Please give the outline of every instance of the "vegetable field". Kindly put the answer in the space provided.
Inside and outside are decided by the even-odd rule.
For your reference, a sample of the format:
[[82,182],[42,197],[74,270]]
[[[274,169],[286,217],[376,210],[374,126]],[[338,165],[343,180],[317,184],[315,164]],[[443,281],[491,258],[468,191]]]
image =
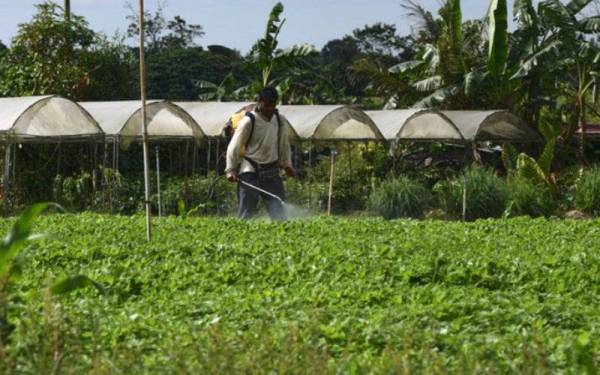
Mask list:
[[[145,243],[143,216],[48,215],[37,220],[34,231],[51,236],[30,243],[17,261],[22,272],[13,275],[8,286],[8,323],[2,322],[3,331],[15,325],[2,352],[2,371],[33,373],[234,373],[399,373],[464,371],[468,373],[509,372],[547,372],[596,373],[600,362],[600,222],[539,219],[486,220],[469,223],[434,221],[387,221],[372,219],[310,219],[280,224],[219,219],[165,218],[156,221],[155,241]],[[100,285],[56,295],[47,287],[66,275],[86,275]],[[0,227],[5,234],[13,222],[3,220]]]

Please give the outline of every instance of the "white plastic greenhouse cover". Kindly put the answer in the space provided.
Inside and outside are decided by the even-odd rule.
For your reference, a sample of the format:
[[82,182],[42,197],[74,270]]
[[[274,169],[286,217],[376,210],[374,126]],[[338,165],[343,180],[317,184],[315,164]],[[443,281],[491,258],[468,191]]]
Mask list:
[[325,141],[346,140],[382,140],[383,136],[378,128],[371,118],[362,110],[350,106],[328,105],[285,105],[279,107],[282,114],[286,116],[294,128],[301,139],[308,139]]
[[385,138],[390,141],[411,140],[433,140],[454,141],[463,142],[463,136],[455,125],[444,115],[434,110],[411,109],[407,110],[390,110],[370,111],[366,112],[373,120],[376,124]]
[[76,103],[64,98],[53,96],[36,96],[34,97],[0,98],[0,135],[5,139],[13,139],[18,142],[53,141],[86,139],[103,137],[103,133],[97,122],[86,110]]
[[[223,129],[225,125],[229,120],[233,114],[253,103],[245,102],[177,102],[177,104],[191,115],[203,130],[206,135],[210,137],[220,137]],[[293,127],[293,123],[285,111],[280,109],[282,114],[292,123],[292,128],[288,129],[291,139],[296,139],[298,135]]]
[[443,111],[442,113],[452,121],[460,131],[465,139],[469,141],[498,141],[521,142],[536,142],[541,140],[539,134],[530,127],[521,119],[507,111],[501,110],[494,111]]
[[[113,102],[85,102],[79,103],[96,119],[108,138],[119,139],[122,146],[126,148],[132,141],[141,139],[142,134],[141,105],[140,101],[115,101]],[[201,139],[204,135],[203,131],[187,112],[173,103],[163,101],[153,100],[147,102],[147,110],[148,132],[149,139],[158,140]]]
[[188,113],[200,126],[206,136],[211,137],[217,137],[221,136],[223,128],[232,115],[237,112],[242,108],[250,104],[249,103],[237,102],[177,102],[175,103]]

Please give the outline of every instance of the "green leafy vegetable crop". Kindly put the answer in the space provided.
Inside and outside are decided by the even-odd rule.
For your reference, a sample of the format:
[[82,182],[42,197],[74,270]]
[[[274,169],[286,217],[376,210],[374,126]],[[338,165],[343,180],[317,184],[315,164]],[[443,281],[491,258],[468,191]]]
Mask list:
[[[387,221],[376,219],[312,219],[279,224],[260,221],[244,222],[228,219],[164,218],[156,221],[155,241],[145,242],[143,216],[125,217],[86,214],[45,216],[33,228],[52,237],[28,244],[23,253],[22,274],[11,283],[10,321],[16,325],[8,344],[0,353],[2,370],[32,373],[113,373],[121,370],[127,373],[316,373],[415,372],[444,373],[457,370],[477,373],[502,372],[568,371],[577,373],[597,371],[600,360],[600,222],[539,219],[482,220],[471,223],[427,221]],[[56,279],[83,273],[99,286],[61,295],[45,292]],[[3,221],[0,228],[5,234],[13,222]]]

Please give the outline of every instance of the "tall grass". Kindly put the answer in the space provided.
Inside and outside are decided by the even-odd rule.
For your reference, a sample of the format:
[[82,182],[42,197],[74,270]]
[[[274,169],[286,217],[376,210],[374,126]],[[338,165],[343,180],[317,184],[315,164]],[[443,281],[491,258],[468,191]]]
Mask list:
[[387,219],[404,218],[418,218],[422,217],[425,210],[431,203],[431,193],[424,185],[419,182],[403,176],[398,178],[385,181],[371,193],[368,203],[368,208],[371,213],[381,216]]
[[434,188],[434,192],[437,198],[440,208],[453,218],[461,218],[463,210],[463,197],[466,189],[466,220],[474,220],[482,218],[497,218],[502,216],[506,208],[508,197],[508,190],[505,180],[495,175],[493,170],[475,165],[463,171],[462,176],[447,181],[443,181],[437,184]]
[[600,216],[600,166],[596,165],[584,172],[576,186],[575,199],[575,205],[577,209],[595,216]]

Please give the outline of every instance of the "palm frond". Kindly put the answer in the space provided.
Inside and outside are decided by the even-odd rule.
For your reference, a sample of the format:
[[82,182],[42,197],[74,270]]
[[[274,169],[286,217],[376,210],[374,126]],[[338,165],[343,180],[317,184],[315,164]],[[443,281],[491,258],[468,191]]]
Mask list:
[[510,79],[517,79],[525,77],[534,69],[538,66],[540,61],[543,61],[547,59],[552,59],[557,53],[560,49],[562,42],[559,36],[554,36],[547,44],[537,51],[532,55],[522,61],[518,70]]
[[447,87],[441,88],[425,98],[414,104],[412,108],[433,108],[443,103],[456,95],[460,92],[460,87],[456,85],[452,85]]
[[411,84],[420,92],[430,92],[439,89],[443,84],[443,77],[439,75],[429,77]]
[[421,66],[426,62],[422,60],[414,60],[412,61],[406,61],[399,64],[393,66],[388,69],[388,72],[393,73],[391,74],[404,73],[410,71]]
[[579,31],[583,33],[589,34],[596,33],[600,32],[600,16],[592,16],[583,19],[579,21]]
[[432,40],[436,40],[441,33],[440,27],[430,12],[423,8],[420,4],[413,0],[403,0],[400,5],[406,11],[405,16],[413,20],[413,25],[416,25],[416,31],[421,31],[429,35]]
[[575,16],[589,4],[594,0],[571,0],[566,6],[566,8],[572,16]]

